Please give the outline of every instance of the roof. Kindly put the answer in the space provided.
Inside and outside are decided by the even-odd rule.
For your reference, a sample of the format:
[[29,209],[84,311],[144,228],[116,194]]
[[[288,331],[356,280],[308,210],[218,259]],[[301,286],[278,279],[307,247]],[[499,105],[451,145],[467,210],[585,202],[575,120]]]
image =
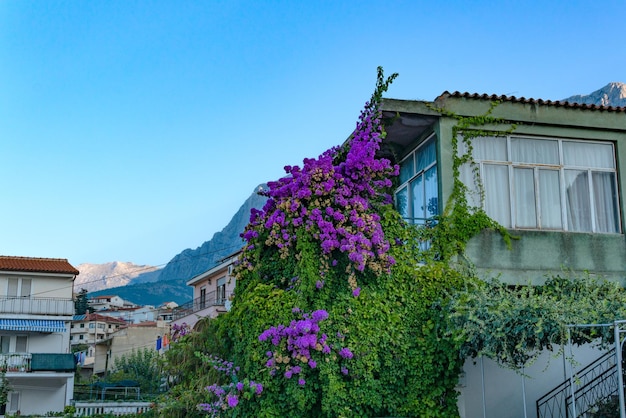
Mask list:
[[10,256],[0,256],[0,271],[38,272],[41,273],[57,273],[78,275],[79,271],[70,264],[67,259],[47,258],[24,257]]
[[73,316],[73,321],[79,322],[82,321],[95,321],[111,323],[116,323],[121,325],[126,324],[126,321],[118,318],[108,316],[95,313],[88,313],[90,314],[76,315]]
[[518,98],[514,96],[480,94],[476,93],[460,92],[456,91],[452,93],[445,91],[440,96],[435,99],[435,101],[449,97],[456,98],[461,98],[505,102],[509,102],[527,104],[536,104],[557,107],[562,107],[574,109],[603,111],[612,112],[626,112],[626,107],[603,106],[591,104],[585,104],[573,103],[565,101],[555,101],[522,97]]

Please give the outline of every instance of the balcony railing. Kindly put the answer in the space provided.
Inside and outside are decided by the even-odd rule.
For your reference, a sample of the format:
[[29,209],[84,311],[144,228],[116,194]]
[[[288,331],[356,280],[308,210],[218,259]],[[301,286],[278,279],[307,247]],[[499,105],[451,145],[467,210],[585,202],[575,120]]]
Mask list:
[[73,315],[74,311],[74,304],[72,299],[54,298],[41,298],[19,297],[14,297],[0,296],[0,313],[21,314],[56,315]]
[[21,372],[25,373],[42,371],[61,372],[74,372],[76,368],[73,354],[57,353],[7,353],[5,354],[0,354],[0,368],[5,368],[8,373]]
[[218,295],[218,292],[211,292],[206,294],[206,296],[197,298],[176,307],[173,311],[172,316],[172,320],[176,320],[213,306],[224,306],[226,301],[232,294],[227,292],[224,296]]

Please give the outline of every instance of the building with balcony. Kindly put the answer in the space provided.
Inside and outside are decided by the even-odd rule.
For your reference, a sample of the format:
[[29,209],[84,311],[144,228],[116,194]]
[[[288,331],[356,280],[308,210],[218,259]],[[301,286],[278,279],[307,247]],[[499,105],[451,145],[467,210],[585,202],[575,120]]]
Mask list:
[[[559,274],[565,269],[575,275],[589,274],[626,284],[626,248],[624,216],[625,204],[619,190],[626,190],[626,177],[619,172],[626,167],[626,108],[585,105],[510,97],[446,92],[432,102],[385,99],[382,108],[387,133],[380,150],[401,168],[395,196],[396,209],[408,222],[426,227],[442,212],[452,193],[454,178],[453,156],[470,154],[474,164],[464,163],[457,173],[468,189],[467,199],[471,206],[479,207],[518,238],[508,249],[498,232],[486,231],[471,239],[464,252],[479,276],[485,279],[498,277],[507,284],[522,285],[543,283],[547,276]],[[523,374],[502,368],[488,359],[466,362],[460,386],[459,410],[462,417],[495,416],[503,418],[524,416],[528,417],[571,416],[572,393],[600,393],[590,381],[578,377],[574,386],[559,385],[570,377],[565,360],[550,359],[550,353],[546,353],[533,366],[525,369]],[[471,140],[470,148],[454,129],[460,118],[485,115],[488,111],[502,122],[476,127],[486,134]],[[572,353],[577,364],[573,372],[583,377],[582,369],[603,354],[586,346]],[[596,382],[615,378],[616,358],[612,356],[612,370],[591,369]],[[551,395],[555,406],[547,414],[540,404],[552,388],[563,388]],[[578,412],[583,414],[592,403],[577,396]]]
[[228,311],[235,288],[236,280],[232,273],[234,265],[241,251],[237,251],[219,261],[217,265],[206,271],[190,279],[187,283],[188,286],[193,286],[193,299],[173,309],[171,325],[179,325],[186,324],[190,327],[193,328],[200,318],[207,317],[213,318]]
[[75,364],[74,357],[70,352],[70,325],[74,311],[72,296],[74,278],[80,273],[65,259],[0,256],[0,366],[5,367],[11,390],[6,410],[8,414],[19,412],[24,415],[44,415],[49,412],[59,412],[69,405],[73,395]]
[[120,297],[116,295],[101,295],[89,299],[88,302],[89,307],[95,311],[116,309],[119,308],[126,308],[135,307],[136,305],[128,301],[126,301]]

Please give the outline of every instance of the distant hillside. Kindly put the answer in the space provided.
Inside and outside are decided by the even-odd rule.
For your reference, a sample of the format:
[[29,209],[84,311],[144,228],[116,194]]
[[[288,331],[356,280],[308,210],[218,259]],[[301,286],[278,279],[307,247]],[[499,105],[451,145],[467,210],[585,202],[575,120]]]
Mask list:
[[159,271],[157,267],[142,265],[138,265],[128,262],[111,262],[103,264],[96,264],[84,263],[77,266],[80,273],[76,278],[74,284],[74,291],[78,292],[82,289],[93,291],[115,287],[123,286],[130,283],[141,275],[146,280],[152,277],[158,277]]
[[134,303],[143,305],[148,304],[157,306],[165,302],[172,301],[180,304],[192,299],[192,289],[185,284],[188,280],[216,265],[218,261],[242,248],[243,242],[240,236],[249,222],[251,208],[261,208],[267,199],[257,194],[258,187],[234,215],[226,227],[196,249],[186,249],[171,259],[163,269],[138,275],[129,284],[89,293],[89,297],[105,294],[115,294]]
[[605,106],[624,107],[626,106],[626,84],[621,82],[611,82],[601,89],[595,91],[587,95],[575,95],[562,100],[572,103],[585,104],[592,104]]

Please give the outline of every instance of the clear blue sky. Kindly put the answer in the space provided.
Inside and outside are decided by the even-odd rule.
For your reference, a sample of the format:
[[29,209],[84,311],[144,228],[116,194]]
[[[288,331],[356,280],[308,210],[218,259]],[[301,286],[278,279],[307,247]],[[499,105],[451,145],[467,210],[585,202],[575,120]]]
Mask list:
[[613,81],[626,81],[626,59],[623,23],[626,10],[625,1],[360,1],[110,1],[0,0],[0,255],[68,258],[72,264],[118,261],[161,265],[186,248],[196,248],[222,229],[258,184],[281,177],[285,164],[295,165],[341,142],[351,133],[362,106],[374,88],[377,66],[400,74],[388,92],[387,97],[432,100],[445,90],[510,95],[557,100],[575,94],[587,94]]

